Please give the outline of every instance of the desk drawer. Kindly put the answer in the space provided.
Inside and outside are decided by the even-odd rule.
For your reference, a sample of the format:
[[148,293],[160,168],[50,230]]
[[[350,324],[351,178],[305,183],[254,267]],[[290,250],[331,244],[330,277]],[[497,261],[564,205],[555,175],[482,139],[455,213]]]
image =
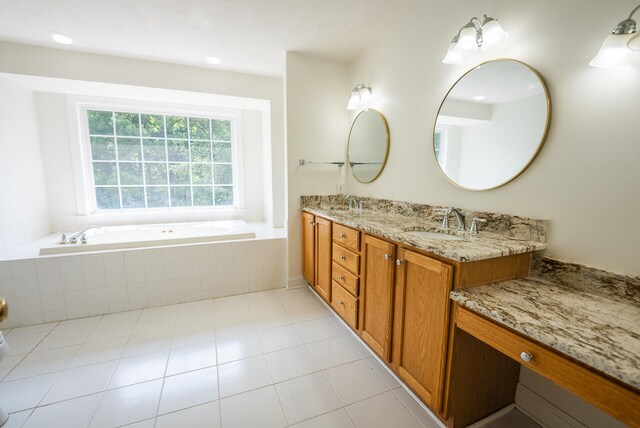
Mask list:
[[336,263],[345,268],[357,276],[359,273],[360,256],[334,243],[333,246],[333,259]]
[[332,279],[339,284],[349,292],[353,295],[357,297],[359,289],[359,278],[335,262],[334,261],[332,268]]
[[357,329],[358,309],[357,299],[354,297],[336,282],[332,281],[332,296],[331,305],[336,312],[344,319],[344,321],[354,329]]
[[510,330],[463,307],[458,306],[456,312],[456,326],[497,350],[519,362],[523,365],[563,387],[622,421],[632,426],[639,427],[640,415],[640,394],[604,376],[599,372],[573,360],[556,351],[547,348],[530,339]]
[[342,225],[334,223],[333,230],[333,242],[342,245],[342,246],[353,250],[357,252],[360,250],[360,232]]

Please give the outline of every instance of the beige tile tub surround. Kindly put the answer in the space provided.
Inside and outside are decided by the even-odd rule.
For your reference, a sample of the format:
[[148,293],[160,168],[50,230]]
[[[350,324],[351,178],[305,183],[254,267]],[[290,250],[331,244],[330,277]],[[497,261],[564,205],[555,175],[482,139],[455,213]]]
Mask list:
[[252,240],[129,250],[32,258],[0,262],[0,294],[6,298],[10,307],[9,318],[1,325],[4,329],[14,327],[58,321],[207,299],[284,287],[284,239],[252,239]]

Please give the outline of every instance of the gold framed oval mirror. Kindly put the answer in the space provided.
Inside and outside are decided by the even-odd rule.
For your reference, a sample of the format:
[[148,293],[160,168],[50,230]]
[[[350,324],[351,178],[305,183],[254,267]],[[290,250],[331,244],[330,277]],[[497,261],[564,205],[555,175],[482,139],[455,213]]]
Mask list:
[[515,59],[499,59],[483,63],[468,71],[455,82],[444,98],[437,115],[433,133],[433,148],[437,163],[446,177],[458,187],[474,191],[489,190],[505,185],[523,173],[536,157],[547,138],[551,116],[551,104],[548,89],[541,75],[529,65]]
[[347,159],[352,173],[355,179],[362,183],[368,183],[372,182],[379,177],[385,167],[389,152],[390,142],[390,137],[388,124],[383,114],[376,110],[372,109],[365,109],[357,115],[352,124],[349,134],[347,150]]

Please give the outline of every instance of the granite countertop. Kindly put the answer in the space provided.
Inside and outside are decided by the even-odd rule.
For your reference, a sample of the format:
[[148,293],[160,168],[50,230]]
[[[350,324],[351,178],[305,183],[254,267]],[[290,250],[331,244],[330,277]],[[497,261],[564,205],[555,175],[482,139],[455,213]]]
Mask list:
[[[529,240],[514,239],[503,235],[482,231],[483,225],[479,225],[480,233],[474,236],[467,232],[445,231],[441,229],[439,223],[417,216],[409,216],[393,212],[385,212],[377,210],[364,210],[360,211],[341,208],[323,208],[312,206],[303,206],[303,210],[339,223],[429,252],[449,259],[464,262],[474,261],[542,250],[546,248],[546,243]],[[431,231],[458,235],[463,240],[457,241],[419,237],[407,233],[413,231]],[[457,226],[452,215],[451,222],[452,226]]]
[[640,389],[640,293],[621,295],[605,288],[591,289],[552,282],[538,277],[527,277],[451,292],[451,299],[472,310],[498,322],[633,387]]

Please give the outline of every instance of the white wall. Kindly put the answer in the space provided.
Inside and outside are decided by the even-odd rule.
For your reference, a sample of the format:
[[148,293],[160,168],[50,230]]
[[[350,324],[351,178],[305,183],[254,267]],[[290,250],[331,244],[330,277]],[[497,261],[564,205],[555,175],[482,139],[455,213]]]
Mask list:
[[49,233],[49,222],[46,192],[39,141],[34,94],[30,91],[0,77],[0,251]]
[[346,167],[311,165],[299,166],[299,159],[322,161],[345,161],[348,132],[348,117],[346,105],[350,91],[346,66],[340,63],[312,58],[295,52],[287,52],[285,81],[288,179],[288,212],[289,278],[290,282],[301,279],[301,225],[300,196],[307,194],[336,194],[337,184],[342,182],[343,171]]
[[[423,2],[421,8],[387,34],[351,65],[351,84],[363,81],[370,85],[376,97],[373,106],[385,114],[391,129],[391,151],[385,171],[373,184],[361,184],[348,176],[347,192],[359,195],[523,215],[551,220],[547,255],[631,275],[639,275],[640,169],[640,105],[636,95],[640,93],[640,65],[627,69],[595,69],[587,65],[612,27],[637,5],[636,0],[618,0],[615,4],[591,0],[516,2],[506,0],[482,1],[463,0],[456,2]],[[465,71],[484,61],[502,57],[520,59],[541,72],[550,90],[552,105],[552,119],[548,139],[535,161],[519,178],[503,187],[485,192],[465,191],[451,184],[441,172],[432,153],[432,128],[440,103],[450,87]],[[440,63],[453,36],[471,17],[485,13],[497,18],[511,35],[506,44],[491,54],[478,53],[465,65],[453,66]],[[556,396],[534,374],[521,376],[521,383],[589,426],[597,427],[600,419],[583,420],[584,404],[579,400],[554,401]]]
[[[640,93],[640,74],[637,67],[628,69],[595,69],[587,65],[608,33],[638,2],[630,0],[619,0],[615,5],[594,0],[519,2],[500,0],[480,2],[465,0],[457,2],[423,2],[420,8],[371,47],[351,67],[351,85],[362,81],[371,85],[375,98],[373,105],[387,117],[391,131],[391,151],[385,171],[373,184],[361,184],[348,176],[347,191],[353,194],[516,214],[549,219],[551,223],[547,255],[631,275],[639,275],[640,236],[636,232],[640,215],[640,169],[637,164],[640,157],[640,104],[634,94]],[[502,57],[516,58],[529,64],[540,72],[549,86],[553,108],[551,126],[547,142],[533,164],[519,178],[503,187],[485,192],[465,191],[448,182],[440,170],[432,153],[432,128],[440,103],[450,87],[465,71],[485,60]],[[485,13],[497,17],[511,36],[504,46],[489,54],[479,53],[464,65],[454,66],[440,63],[452,36],[472,17]]]
[[[0,72],[86,81],[120,84],[214,94],[268,100],[270,104],[270,134],[263,133],[263,141],[268,138],[264,146],[271,149],[270,160],[273,175],[269,190],[273,197],[273,205],[263,202],[270,211],[265,217],[273,220],[274,226],[283,228],[285,213],[284,142],[284,129],[282,79],[156,62],[22,45],[0,42]],[[55,104],[53,100],[43,102]]]

